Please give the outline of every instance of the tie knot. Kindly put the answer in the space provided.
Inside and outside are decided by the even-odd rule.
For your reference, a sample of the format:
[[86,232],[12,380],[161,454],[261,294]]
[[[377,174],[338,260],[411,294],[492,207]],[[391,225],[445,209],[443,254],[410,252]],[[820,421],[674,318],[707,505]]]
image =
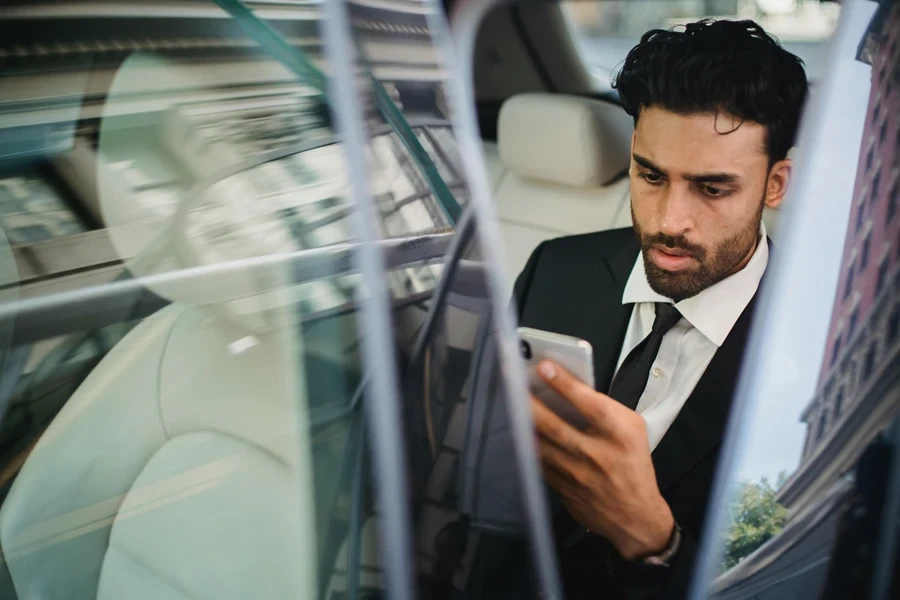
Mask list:
[[665,335],[681,318],[681,314],[673,305],[666,303],[655,303],[656,316],[652,327],[652,331],[661,335]]

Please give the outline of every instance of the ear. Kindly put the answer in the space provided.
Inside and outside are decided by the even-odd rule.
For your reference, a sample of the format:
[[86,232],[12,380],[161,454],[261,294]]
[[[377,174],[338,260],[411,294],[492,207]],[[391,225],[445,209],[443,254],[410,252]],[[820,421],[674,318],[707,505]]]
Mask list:
[[777,208],[782,202],[787,191],[791,176],[793,164],[792,159],[784,159],[774,164],[770,170],[766,185],[765,206],[772,209]]

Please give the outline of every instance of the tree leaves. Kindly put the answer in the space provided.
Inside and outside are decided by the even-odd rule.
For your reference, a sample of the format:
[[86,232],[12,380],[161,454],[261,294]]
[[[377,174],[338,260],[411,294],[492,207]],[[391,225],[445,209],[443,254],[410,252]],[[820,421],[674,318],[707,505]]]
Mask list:
[[737,494],[737,498],[731,508],[732,524],[729,531],[722,567],[726,570],[734,566],[782,530],[786,517],[786,509],[775,501],[776,491],[786,482],[786,474],[781,472],[775,487],[764,477],[757,483],[745,482],[741,484]]

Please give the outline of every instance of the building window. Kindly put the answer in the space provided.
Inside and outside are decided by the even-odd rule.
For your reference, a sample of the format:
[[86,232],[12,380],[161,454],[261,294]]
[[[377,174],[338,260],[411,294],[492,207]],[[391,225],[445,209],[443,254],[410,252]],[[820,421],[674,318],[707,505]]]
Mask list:
[[827,410],[823,409],[820,415],[818,426],[818,431],[816,437],[816,441],[820,441],[826,431],[827,423]]
[[880,172],[875,175],[872,181],[871,194],[870,198],[873,203],[876,201],[880,188],[881,174]]
[[848,340],[852,339],[856,326],[858,322],[859,313],[859,309],[857,308],[852,311],[849,322],[848,329],[848,335],[847,333]]
[[831,365],[834,366],[839,358],[841,349],[842,341],[842,336],[839,335],[835,340],[834,343],[831,360]]
[[872,118],[872,124],[877,123],[878,120],[880,115],[880,104],[876,103],[876,104],[873,109]]
[[865,381],[871,376],[874,370],[876,353],[876,347],[874,343],[867,350],[864,360],[862,372],[862,379]]
[[900,195],[900,190],[898,190],[898,183],[896,180],[893,184],[889,193],[887,211],[887,222],[891,223],[897,212],[898,195]]
[[846,300],[850,295],[853,289],[854,280],[855,274],[855,264],[850,266],[846,279],[844,293],[843,298]]
[[882,291],[886,282],[889,264],[889,261],[886,259],[879,264],[876,283],[876,295],[880,294]]
[[867,236],[863,243],[860,260],[860,271],[864,270],[867,266],[869,260],[871,236]]
[[884,143],[886,139],[887,133],[888,121],[884,119],[881,126],[879,136],[879,143],[880,145]]
[[865,211],[865,202],[861,197],[856,218],[856,232],[858,233],[861,229],[864,221]]
[[900,308],[895,308],[889,317],[886,330],[886,338],[887,342],[893,342],[896,337],[900,328]]
[[839,387],[834,401],[834,411],[835,417],[841,416],[843,399],[844,394],[844,390],[843,386]]
[[867,155],[866,164],[866,173],[871,171],[874,161],[874,147],[869,150]]

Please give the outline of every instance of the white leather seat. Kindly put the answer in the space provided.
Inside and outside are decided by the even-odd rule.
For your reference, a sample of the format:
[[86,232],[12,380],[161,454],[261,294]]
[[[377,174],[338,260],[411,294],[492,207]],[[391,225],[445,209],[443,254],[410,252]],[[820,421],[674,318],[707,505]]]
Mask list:
[[535,247],[544,240],[568,235],[630,226],[629,191],[627,176],[633,121],[621,107],[602,101],[556,94],[530,93],[512,97],[502,107],[499,119],[497,144],[485,144],[486,163],[491,176],[501,232],[506,248],[508,273],[513,277],[518,274]]
[[278,331],[249,338],[246,330],[203,309],[174,304],[142,322],[101,361],[47,429],[22,469],[0,513],[0,542],[18,599],[131,599],[314,598],[316,594],[316,543],[303,375],[295,337]]

